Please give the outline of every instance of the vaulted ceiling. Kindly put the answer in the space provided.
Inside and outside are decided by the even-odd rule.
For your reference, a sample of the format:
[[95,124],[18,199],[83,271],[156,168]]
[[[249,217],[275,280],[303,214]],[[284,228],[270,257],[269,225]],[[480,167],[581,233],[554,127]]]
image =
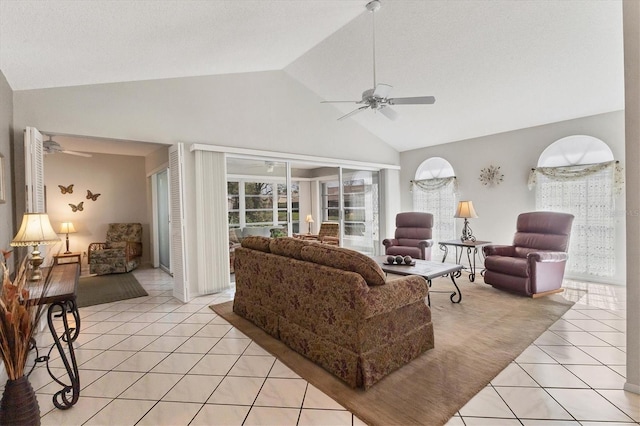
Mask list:
[[[377,81],[393,85],[392,97],[435,95],[435,105],[394,106],[400,117],[395,121],[369,110],[350,118],[400,151],[624,109],[622,21],[622,1],[546,0],[472,0],[450,1],[382,0],[383,7],[376,14],[376,61]],[[373,87],[372,17],[362,0],[307,0],[127,1],[46,1],[0,0],[0,66],[13,90],[17,90],[282,69],[324,99],[360,100],[362,91]],[[324,105],[335,112],[335,119],[357,106],[353,104]]]

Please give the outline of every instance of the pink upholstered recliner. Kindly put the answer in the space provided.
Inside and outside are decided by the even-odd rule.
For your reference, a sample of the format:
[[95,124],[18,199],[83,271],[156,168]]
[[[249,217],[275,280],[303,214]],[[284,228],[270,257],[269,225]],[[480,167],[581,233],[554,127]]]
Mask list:
[[566,263],[570,232],[574,216],[570,214],[554,212],[540,212],[521,213],[517,220],[517,229],[512,245],[488,245],[483,247],[485,258],[484,282],[494,287],[535,297],[562,291],[561,287]]
[[433,219],[433,215],[429,213],[415,212],[406,212],[397,214],[396,219],[396,225],[395,238],[383,240],[386,255],[395,255],[410,256],[416,259],[431,260],[431,248],[433,245],[432,235]]

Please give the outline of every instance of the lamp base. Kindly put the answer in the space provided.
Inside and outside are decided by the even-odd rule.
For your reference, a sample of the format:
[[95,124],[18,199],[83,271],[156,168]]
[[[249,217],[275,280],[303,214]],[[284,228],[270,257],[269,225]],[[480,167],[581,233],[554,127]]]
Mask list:
[[32,268],[30,274],[29,281],[39,281],[43,278],[42,273],[40,266],[44,260],[40,255],[40,253],[37,249],[32,252],[32,256],[29,262]]
[[65,250],[64,254],[69,254],[72,252],[69,249],[69,241],[68,232],[66,235],[66,252]]
[[461,240],[462,242],[467,241],[476,241],[476,237],[473,236],[472,231],[468,223],[468,221],[466,217],[464,220],[464,226],[462,232]]

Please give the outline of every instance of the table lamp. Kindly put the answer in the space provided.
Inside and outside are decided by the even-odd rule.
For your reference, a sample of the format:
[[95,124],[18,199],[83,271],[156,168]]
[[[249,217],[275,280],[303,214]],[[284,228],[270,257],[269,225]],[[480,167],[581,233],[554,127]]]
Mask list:
[[472,230],[469,226],[468,222],[468,218],[476,218],[478,217],[473,206],[472,201],[460,201],[458,205],[457,210],[454,216],[456,218],[464,218],[464,226],[462,232],[461,241],[476,241],[476,238],[472,234]]
[[33,246],[33,250],[29,262],[32,266],[30,281],[37,281],[42,279],[42,273],[40,267],[44,260],[40,255],[38,248],[39,245],[47,245],[54,244],[61,240],[54,231],[51,225],[47,214],[43,213],[25,213],[19,230],[10,245],[13,246]]
[[66,250],[63,254],[69,254],[71,253],[69,249],[69,233],[75,233],[76,231],[72,223],[70,222],[64,222],[60,224],[60,229],[59,233],[62,234],[66,234]]
[[308,214],[305,219],[305,223],[306,221],[309,225],[308,226],[308,234],[312,234],[311,233],[312,222],[313,224],[314,222],[313,218],[311,214]]

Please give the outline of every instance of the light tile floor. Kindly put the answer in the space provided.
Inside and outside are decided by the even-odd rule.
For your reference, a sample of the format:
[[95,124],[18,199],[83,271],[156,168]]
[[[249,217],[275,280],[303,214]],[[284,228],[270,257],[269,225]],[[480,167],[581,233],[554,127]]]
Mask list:
[[[43,425],[235,425],[275,424],[280,425],[362,425],[360,420],[296,374],[210,310],[208,305],[233,299],[233,291],[196,299],[184,305],[172,297],[172,278],[160,270],[138,269],[134,273],[150,296],[81,309],[82,331],[76,343],[82,388],[80,400],[72,409],[64,411],[53,408],[52,395],[60,389],[43,366],[36,367],[30,379],[39,399]],[[622,390],[625,372],[625,288],[567,280],[565,296],[578,302],[452,418],[447,425],[514,425],[537,426],[599,425],[614,426],[640,423],[640,396]],[[64,374],[63,364],[53,351],[51,367],[55,373]],[[39,337],[42,348],[52,341],[47,331]]]

